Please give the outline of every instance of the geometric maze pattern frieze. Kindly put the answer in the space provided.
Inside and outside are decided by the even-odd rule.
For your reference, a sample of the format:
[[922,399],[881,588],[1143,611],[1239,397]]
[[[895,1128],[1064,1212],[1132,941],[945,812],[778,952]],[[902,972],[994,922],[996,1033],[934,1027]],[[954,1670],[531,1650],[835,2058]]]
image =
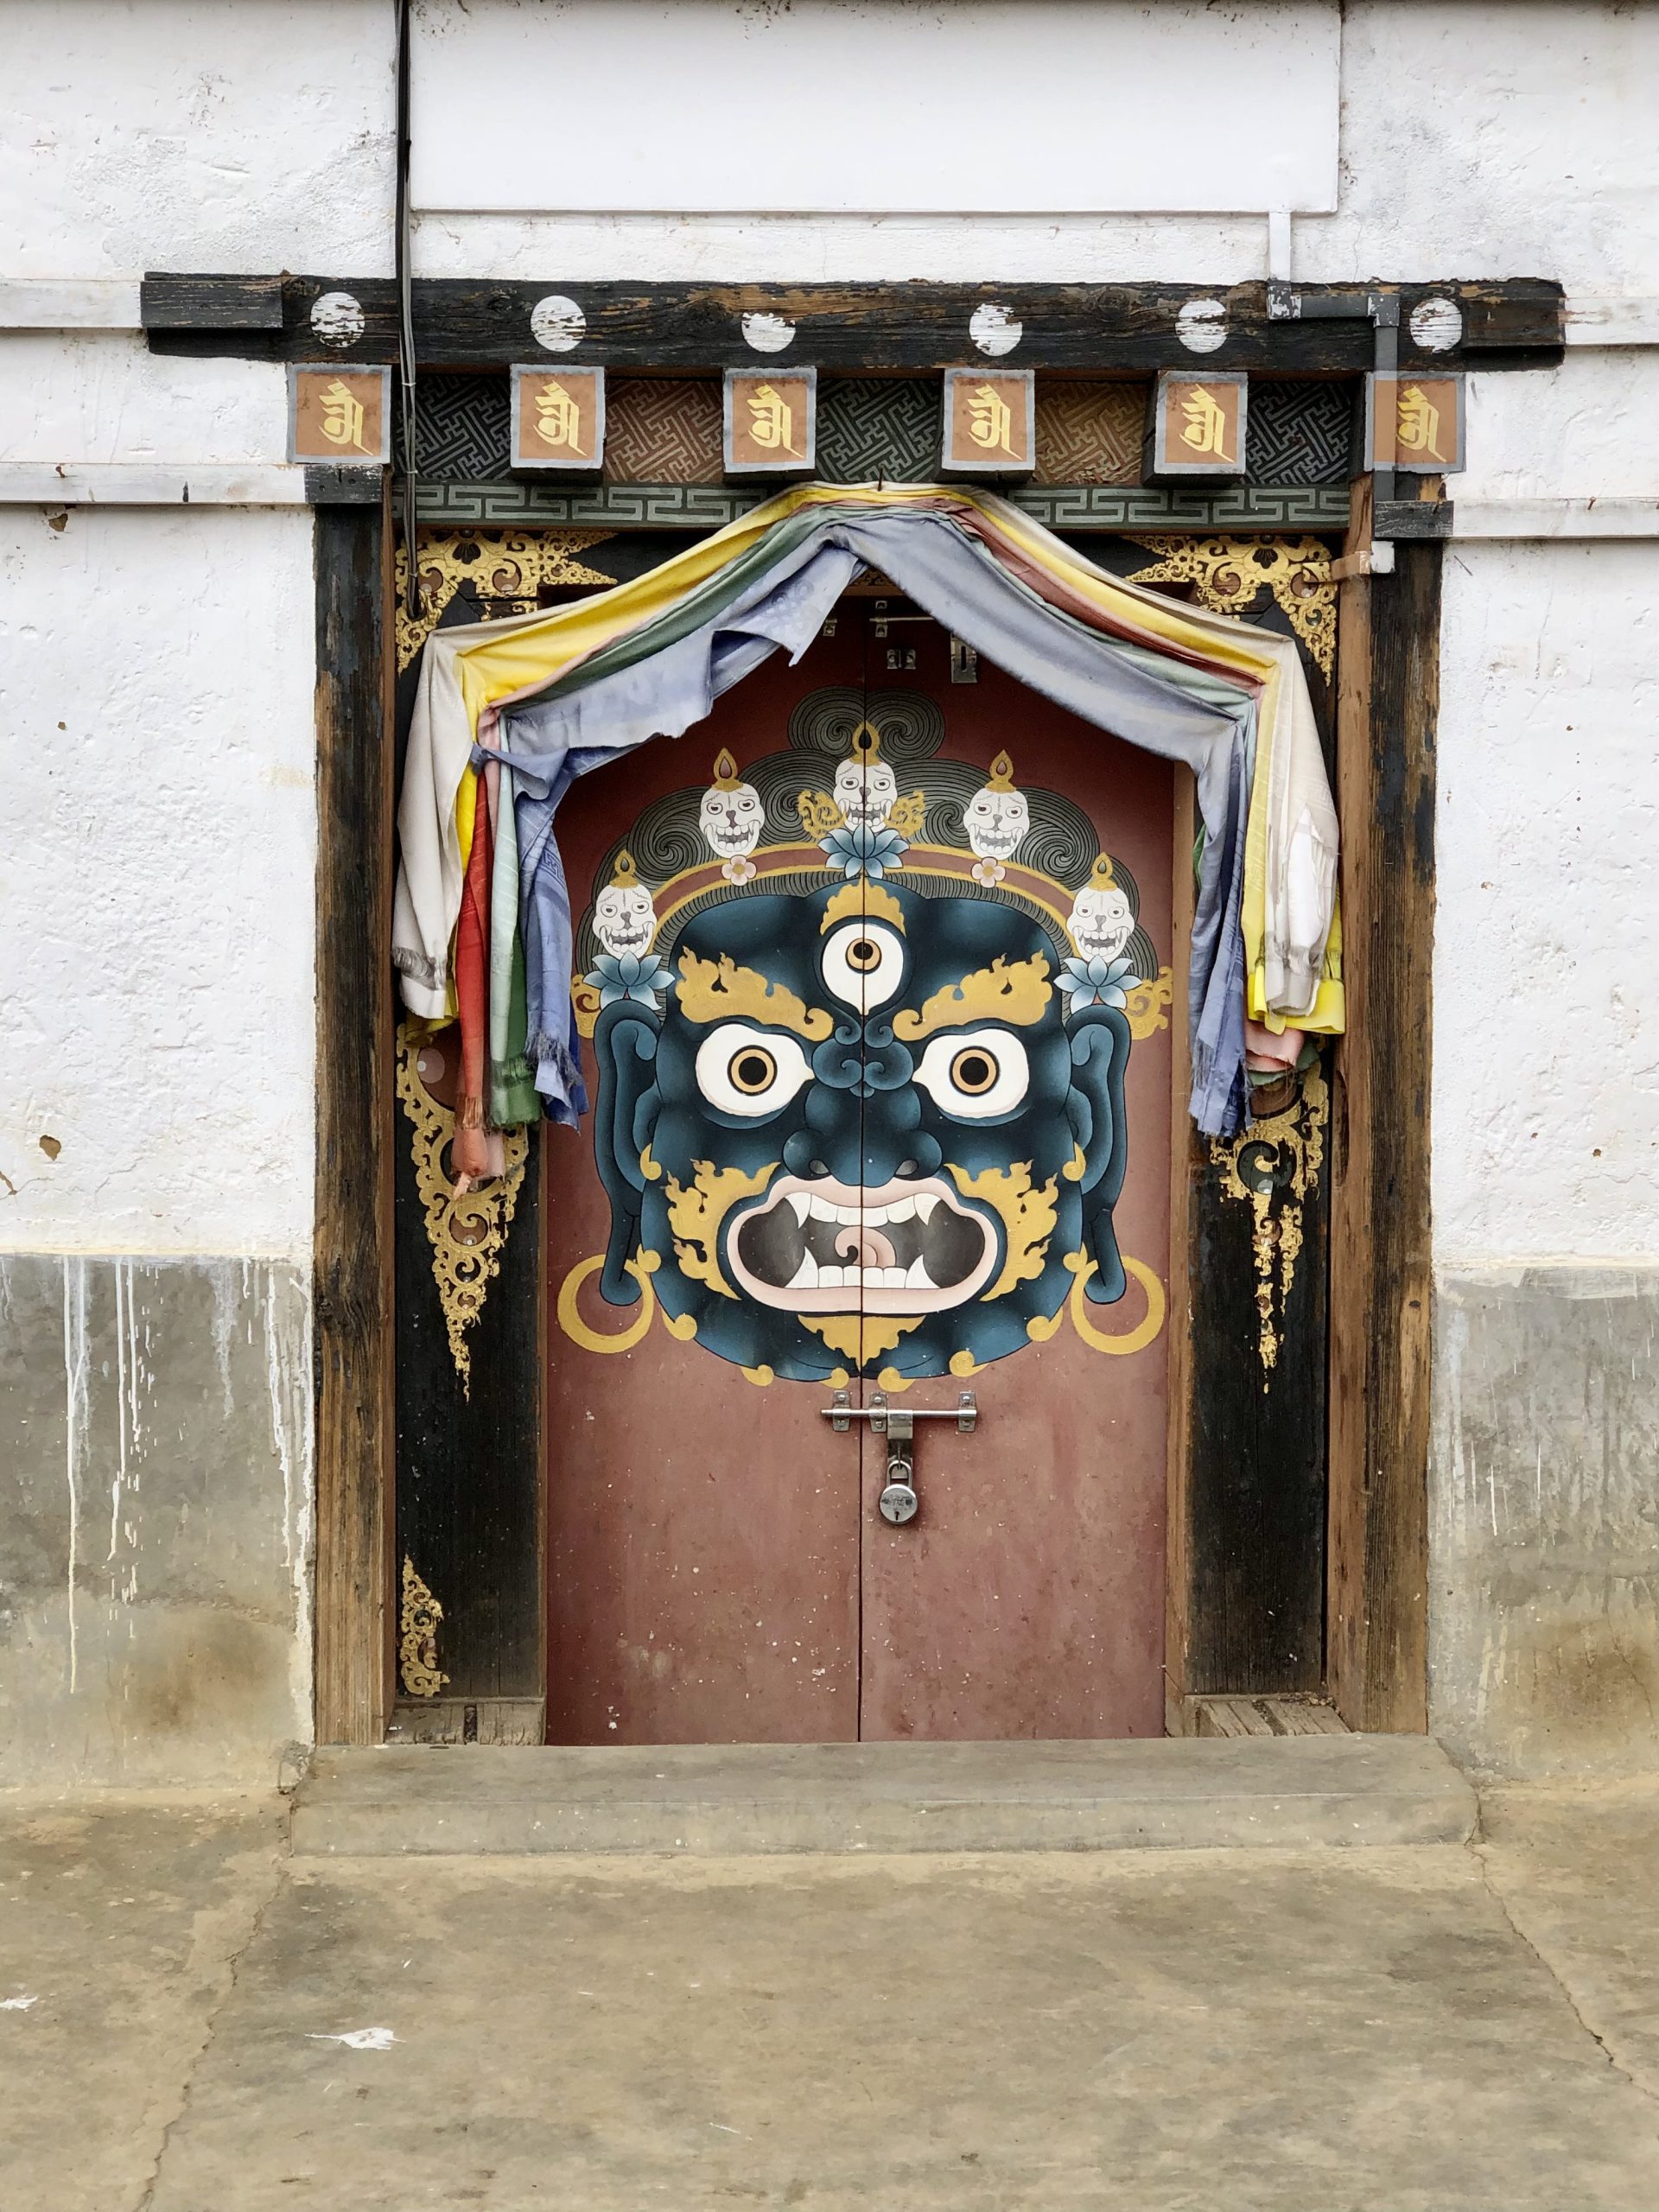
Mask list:
[[1147,407],[1147,388],[1143,383],[1067,382],[1041,378],[1037,385],[1035,424],[1036,445],[1034,482],[1039,485],[1138,485],[1141,480],[1141,452]]
[[[510,466],[508,382],[499,375],[422,374],[416,387],[417,475],[458,482],[489,481],[506,476]],[[402,467],[401,435],[397,441],[396,466]]]
[[607,483],[719,485],[722,480],[721,387],[712,378],[614,378],[608,382],[602,475]]
[[1342,382],[1306,380],[1266,381],[1253,378],[1249,387],[1247,450],[1249,478],[1255,482],[1284,486],[1345,484],[1350,473],[1352,402],[1351,389]]
[[826,481],[861,484],[879,478],[895,482],[934,480],[939,473],[942,422],[942,387],[938,378],[835,378],[823,379],[819,388],[817,418],[817,474]]

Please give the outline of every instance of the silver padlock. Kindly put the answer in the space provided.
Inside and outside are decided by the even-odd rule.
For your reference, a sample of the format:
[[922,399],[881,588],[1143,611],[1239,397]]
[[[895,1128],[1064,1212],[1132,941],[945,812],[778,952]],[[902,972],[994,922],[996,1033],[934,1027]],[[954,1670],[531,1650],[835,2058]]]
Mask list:
[[880,1517],[899,1529],[909,1520],[916,1520],[916,1462],[912,1461],[912,1435],[916,1433],[910,1414],[901,1414],[894,1406],[887,1415],[887,1488],[880,1493]]
[[915,1518],[918,1505],[917,1492],[908,1480],[889,1480],[880,1496],[879,1509],[883,1518],[891,1524],[902,1525]]

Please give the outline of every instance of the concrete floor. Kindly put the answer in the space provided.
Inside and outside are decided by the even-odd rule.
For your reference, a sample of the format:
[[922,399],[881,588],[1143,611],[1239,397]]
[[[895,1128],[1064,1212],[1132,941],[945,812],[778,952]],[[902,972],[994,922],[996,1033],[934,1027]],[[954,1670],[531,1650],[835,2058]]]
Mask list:
[[[0,1805],[0,2202],[34,2212],[426,2212],[792,2207],[939,2212],[1649,2212],[1659,2201],[1659,1783],[1491,1794],[1472,1847],[735,1860],[288,1859],[277,1804],[103,1799],[92,1807]],[[330,2039],[375,2027],[396,2037],[379,2050]]]

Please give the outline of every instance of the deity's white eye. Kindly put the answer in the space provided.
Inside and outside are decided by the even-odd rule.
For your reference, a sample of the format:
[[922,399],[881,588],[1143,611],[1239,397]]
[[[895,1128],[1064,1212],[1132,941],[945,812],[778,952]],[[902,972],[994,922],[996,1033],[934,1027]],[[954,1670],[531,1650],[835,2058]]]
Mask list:
[[887,1001],[898,991],[903,978],[905,960],[903,942],[889,930],[876,924],[857,921],[841,925],[831,932],[823,950],[823,970],[826,986],[833,994],[865,1013]]
[[1025,1101],[1029,1082],[1028,1061],[1024,1045],[1008,1031],[999,1027],[985,1027],[934,1038],[926,1046],[914,1077],[941,1110],[957,1118],[973,1120],[995,1118],[1014,1111]]
[[727,1022],[714,1029],[699,1045],[695,1063],[697,1083],[703,1096],[718,1110],[737,1116],[753,1118],[772,1115],[788,1103],[810,1078],[810,1070],[801,1046],[791,1038],[759,1030],[741,1022]]

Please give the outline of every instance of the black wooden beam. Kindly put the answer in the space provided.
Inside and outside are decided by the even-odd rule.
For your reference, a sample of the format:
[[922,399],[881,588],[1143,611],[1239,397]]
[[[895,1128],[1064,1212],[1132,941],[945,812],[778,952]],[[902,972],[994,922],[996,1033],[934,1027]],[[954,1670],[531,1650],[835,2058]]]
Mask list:
[[[778,316],[795,330],[779,360],[832,369],[918,372],[983,361],[969,328],[975,309],[994,302],[1021,327],[1011,365],[1084,373],[1144,372],[1189,363],[1294,375],[1357,373],[1373,366],[1372,298],[1398,297],[1402,366],[1541,367],[1561,358],[1565,295],[1558,283],[1536,279],[1294,289],[1300,314],[1270,316],[1266,285],[957,285],[924,283],[821,285],[625,285],[551,278],[537,283],[424,278],[412,287],[416,353],[421,368],[491,369],[524,360],[569,359],[624,369],[704,373],[766,359],[743,335],[746,315]],[[143,282],[141,312],[152,352],[259,359],[384,361],[398,358],[398,299],[391,280],[314,276],[264,278],[151,273]],[[1421,353],[1409,335],[1412,308],[1429,297],[1454,301],[1463,318],[1460,340],[1451,351]],[[568,355],[543,352],[531,331],[532,310],[550,296],[575,302],[583,320],[581,340]],[[1177,315],[1194,299],[1219,300],[1225,311],[1225,339],[1213,353],[1191,353],[1178,335]],[[327,339],[312,328],[312,308],[327,294],[346,296],[324,318]],[[280,284],[281,319],[275,320],[270,288]]]

